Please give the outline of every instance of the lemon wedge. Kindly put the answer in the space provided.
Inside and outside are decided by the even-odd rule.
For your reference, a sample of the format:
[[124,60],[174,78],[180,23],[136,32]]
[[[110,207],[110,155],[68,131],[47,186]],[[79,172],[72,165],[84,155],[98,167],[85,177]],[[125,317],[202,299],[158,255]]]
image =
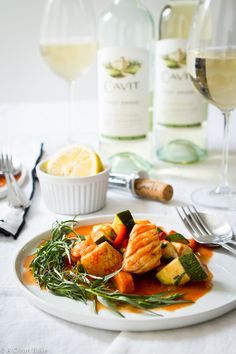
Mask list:
[[79,145],[71,145],[66,147],[61,150],[53,157],[48,161],[46,168],[46,172],[53,175],[60,176],[78,176],[82,177],[91,176],[96,174],[104,170],[103,165],[99,156],[96,152],[89,148],[85,146]]

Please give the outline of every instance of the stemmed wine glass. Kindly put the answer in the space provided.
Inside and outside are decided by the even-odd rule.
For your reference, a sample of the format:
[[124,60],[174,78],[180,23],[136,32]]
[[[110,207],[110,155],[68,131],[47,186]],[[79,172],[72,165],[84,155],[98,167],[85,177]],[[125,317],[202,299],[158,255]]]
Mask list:
[[195,15],[189,40],[187,54],[187,64],[188,72],[197,90],[211,103],[220,109],[223,115],[224,123],[223,153],[222,172],[222,181],[217,187],[205,188],[193,192],[192,199],[195,203],[205,206],[231,210],[236,210],[236,190],[228,183],[228,158],[229,124],[231,112],[236,108],[236,0],[201,0],[198,5],[198,9]]
[[40,51],[42,56],[45,60],[52,71],[67,82],[69,90],[68,120],[67,124],[68,128],[67,141],[72,142],[76,136],[75,127],[73,123],[75,118],[74,113],[75,91],[77,78],[86,72],[92,63],[96,53],[96,46],[95,29],[90,0],[48,0],[46,4],[44,15],[42,20],[40,38]]

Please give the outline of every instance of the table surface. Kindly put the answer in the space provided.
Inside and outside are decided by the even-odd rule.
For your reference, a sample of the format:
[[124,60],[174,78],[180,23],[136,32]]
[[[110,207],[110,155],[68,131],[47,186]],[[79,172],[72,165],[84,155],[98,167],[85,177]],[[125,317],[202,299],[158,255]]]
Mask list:
[[[15,254],[26,241],[49,228],[55,220],[65,218],[54,214],[47,209],[41,197],[40,191],[38,187],[28,214],[25,227],[17,241],[1,236],[0,241],[1,252],[0,265],[0,353],[22,353],[26,350],[31,353],[70,353],[74,352],[105,353],[117,353],[111,350],[120,332],[105,331],[81,326],[66,322],[51,316],[35,308],[26,300],[14,281],[12,267]],[[220,151],[222,139],[221,119],[217,111],[211,107],[209,118],[209,154],[206,160],[199,163],[187,166],[181,166],[158,162],[156,164],[154,174],[158,179],[171,183],[174,187],[175,192],[173,200],[167,205],[155,202],[136,199],[130,195],[109,191],[105,208],[93,215],[113,213],[124,208],[129,209],[136,213],[151,213],[168,214],[171,207],[190,202],[191,192],[209,182],[217,184],[219,180],[219,174],[221,155]],[[1,131],[0,142],[2,146],[14,144],[26,149],[32,144],[44,141],[46,153],[50,154],[65,142],[64,126],[65,127],[66,104],[57,102],[49,103],[25,103],[0,105],[0,115]],[[88,123],[81,123],[80,134],[87,137],[96,137],[96,120],[97,114],[95,102],[81,102],[76,109],[81,120]],[[230,182],[236,185],[236,140],[233,133],[230,138]],[[193,326],[191,342],[192,348],[200,348],[196,333],[196,327],[200,330],[202,325]],[[232,226],[236,229],[235,212],[225,212],[226,217],[232,222]],[[164,331],[165,341],[172,337],[172,331]],[[20,156],[26,165],[30,151]],[[230,348],[236,347],[236,337],[232,335]],[[175,353],[180,353],[185,340],[175,348]],[[232,312],[234,329],[236,331],[236,310]],[[231,132],[235,132],[236,120],[233,118]],[[221,353],[223,346],[215,348],[215,354]],[[4,206],[5,200],[0,200],[0,211]],[[123,353],[133,353],[130,347]],[[179,335],[184,334],[184,330],[178,330]],[[221,343],[225,346],[223,333]],[[224,324],[223,319],[218,319]]]

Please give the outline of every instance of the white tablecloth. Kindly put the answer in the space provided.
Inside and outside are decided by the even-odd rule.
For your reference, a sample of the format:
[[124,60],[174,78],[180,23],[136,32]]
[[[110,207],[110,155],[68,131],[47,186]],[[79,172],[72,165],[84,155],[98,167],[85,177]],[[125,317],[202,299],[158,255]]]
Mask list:
[[[99,330],[69,323],[51,316],[37,309],[26,300],[14,281],[13,274],[13,259],[18,249],[28,240],[35,235],[49,228],[56,219],[63,218],[48,211],[43,202],[38,187],[27,218],[25,227],[17,241],[9,238],[0,237],[0,353],[74,353],[81,353],[134,354],[149,354],[161,352],[183,353],[220,354],[224,349],[226,353],[233,353],[236,346],[236,311],[215,320],[189,328],[158,332],[153,332],[140,334],[134,333],[123,333]],[[218,183],[220,161],[221,123],[220,118],[215,119],[214,115],[219,114],[212,110],[210,114],[210,127],[209,132],[210,154],[207,160],[201,163],[189,166],[175,166],[158,162],[156,169],[156,176],[161,179],[173,184],[175,191],[174,199],[168,206],[154,202],[136,199],[129,195],[109,191],[106,207],[95,215],[114,213],[118,210],[129,209],[137,213],[153,213],[168,214],[174,212],[169,208],[190,201],[191,191],[203,185],[208,181]],[[65,105],[60,103],[32,104],[18,104],[1,106],[0,115],[1,133],[0,141],[3,145],[20,144],[19,152],[22,162],[28,167],[30,152],[27,144],[34,144],[40,141],[45,141],[46,152],[49,153],[55,150],[57,146],[62,145],[65,138],[63,127],[63,121],[66,110]],[[78,114],[83,118],[89,117],[85,133],[95,136],[96,130],[96,106],[94,102],[85,102],[78,106]],[[231,137],[230,176],[230,181],[236,184],[236,140]],[[236,230],[235,212],[229,212],[225,214]],[[5,201],[0,201],[0,210],[4,205]]]

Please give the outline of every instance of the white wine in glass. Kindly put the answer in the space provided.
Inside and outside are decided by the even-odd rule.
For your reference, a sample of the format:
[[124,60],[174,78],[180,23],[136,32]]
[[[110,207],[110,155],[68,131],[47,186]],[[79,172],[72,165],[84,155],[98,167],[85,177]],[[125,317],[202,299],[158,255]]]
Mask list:
[[61,43],[58,40],[55,44],[53,43],[41,43],[40,48],[41,54],[45,60],[48,64],[50,68],[54,73],[62,78],[69,83],[75,80],[86,71],[92,62],[96,48],[96,43],[88,40],[84,40],[84,41]]
[[193,82],[198,91],[211,103],[220,109],[223,115],[224,121],[223,157],[222,170],[222,181],[217,187],[205,188],[196,191],[192,194],[192,198],[195,203],[205,206],[231,210],[236,210],[236,191],[234,186],[230,186],[228,180],[228,156],[229,124],[231,112],[236,108],[236,0],[209,0],[200,2],[198,10],[195,16],[189,41],[187,60],[188,71]]
[[52,71],[67,82],[69,89],[68,124],[68,132],[67,141],[76,141],[78,132],[75,132],[74,119],[78,119],[74,114],[75,85],[78,78],[88,70],[92,63],[96,54],[97,44],[95,36],[95,31],[90,0],[48,0],[42,22],[40,38],[40,51],[42,56],[45,60]]

